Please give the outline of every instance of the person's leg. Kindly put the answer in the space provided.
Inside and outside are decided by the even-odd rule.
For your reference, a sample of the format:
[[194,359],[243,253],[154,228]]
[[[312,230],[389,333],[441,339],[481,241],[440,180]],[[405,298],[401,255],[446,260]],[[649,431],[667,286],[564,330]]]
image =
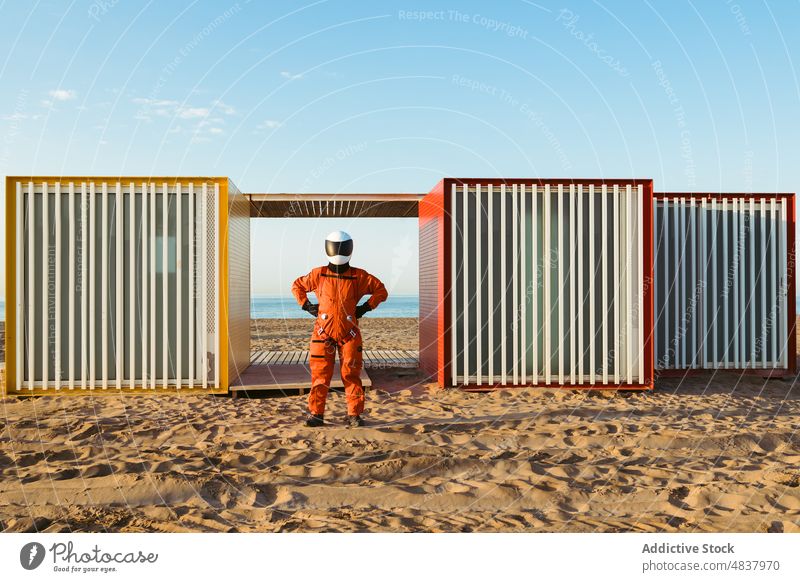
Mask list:
[[362,343],[360,334],[352,340],[344,344],[339,350],[340,364],[342,380],[345,388],[348,412],[348,416],[357,416],[363,413],[365,400],[363,388],[360,376],[363,364],[362,351]]
[[311,414],[320,417],[324,415],[327,394],[333,373],[336,349],[323,340],[312,337],[310,344],[310,357],[309,361],[311,373],[311,387],[308,398],[308,407]]

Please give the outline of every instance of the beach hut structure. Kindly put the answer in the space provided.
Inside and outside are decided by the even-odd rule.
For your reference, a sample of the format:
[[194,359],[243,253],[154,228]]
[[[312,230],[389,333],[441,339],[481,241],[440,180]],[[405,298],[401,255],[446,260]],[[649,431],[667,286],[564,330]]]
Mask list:
[[442,385],[482,390],[504,386],[543,385],[604,389],[650,389],[653,385],[653,319],[651,290],[652,270],[652,180],[576,179],[447,179],[443,180],[420,201],[420,365]]
[[655,300],[656,324],[654,343],[656,368],[660,373],[718,369],[757,371],[771,375],[794,374],[796,369],[795,296],[795,195],[787,193],[656,193],[654,197]]
[[262,217],[418,217],[420,244],[420,368],[439,384],[473,390],[532,385],[603,389],[652,389],[656,375],[725,368],[773,374],[795,372],[795,194],[654,193],[651,179],[443,179],[428,193],[327,194],[323,193],[242,193],[228,177],[20,176],[6,178],[6,358],[4,392],[10,395],[151,393],[155,392],[226,393],[242,388],[250,360],[250,219]]
[[229,382],[249,363],[250,249],[249,202],[229,179],[222,177],[30,177],[6,178],[6,393],[13,394],[119,393],[177,389],[210,393],[226,393]]

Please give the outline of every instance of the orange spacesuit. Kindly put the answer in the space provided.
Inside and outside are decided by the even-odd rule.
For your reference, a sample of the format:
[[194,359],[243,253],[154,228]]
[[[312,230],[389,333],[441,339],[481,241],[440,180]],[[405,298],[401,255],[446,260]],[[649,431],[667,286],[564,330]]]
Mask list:
[[[310,366],[312,379],[308,402],[310,417],[309,426],[320,426],[323,422],[326,399],[333,373],[335,356],[338,351],[342,380],[345,388],[349,423],[354,426],[364,425],[360,418],[364,408],[364,393],[360,376],[363,364],[362,355],[362,340],[357,320],[366,312],[375,308],[388,297],[387,290],[380,280],[362,269],[350,266],[347,262],[314,268],[306,275],[295,279],[291,290],[298,303],[316,317],[310,343]],[[308,292],[314,292],[319,300],[318,306],[310,304],[307,297]],[[366,294],[372,295],[365,303],[359,306],[358,301]],[[349,262],[349,252],[346,256]]]

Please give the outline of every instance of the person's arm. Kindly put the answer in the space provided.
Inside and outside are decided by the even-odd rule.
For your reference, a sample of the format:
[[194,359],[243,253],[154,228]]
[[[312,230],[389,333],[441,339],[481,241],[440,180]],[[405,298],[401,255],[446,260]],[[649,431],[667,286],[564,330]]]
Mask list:
[[291,291],[301,308],[316,316],[315,310],[319,307],[308,300],[307,294],[316,290],[319,279],[318,272],[314,269],[306,275],[297,278],[292,284]]
[[369,294],[372,296],[365,302],[357,307],[357,318],[359,318],[367,312],[372,310],[388,298],[388,293],[382,282],[376,277],[368,273],[365,273],[362,290],[362,295]]

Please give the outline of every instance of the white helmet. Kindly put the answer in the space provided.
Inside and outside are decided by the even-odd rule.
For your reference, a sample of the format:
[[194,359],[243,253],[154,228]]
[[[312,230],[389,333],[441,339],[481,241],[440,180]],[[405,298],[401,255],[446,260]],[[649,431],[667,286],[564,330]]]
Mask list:
[[351,257],[353,248],[353,242],[351,236],[347,233],[343,231],[332,231],[326,238],[326,243],[325,247],[329,262],[334,265],[340,266],[348,263]]

